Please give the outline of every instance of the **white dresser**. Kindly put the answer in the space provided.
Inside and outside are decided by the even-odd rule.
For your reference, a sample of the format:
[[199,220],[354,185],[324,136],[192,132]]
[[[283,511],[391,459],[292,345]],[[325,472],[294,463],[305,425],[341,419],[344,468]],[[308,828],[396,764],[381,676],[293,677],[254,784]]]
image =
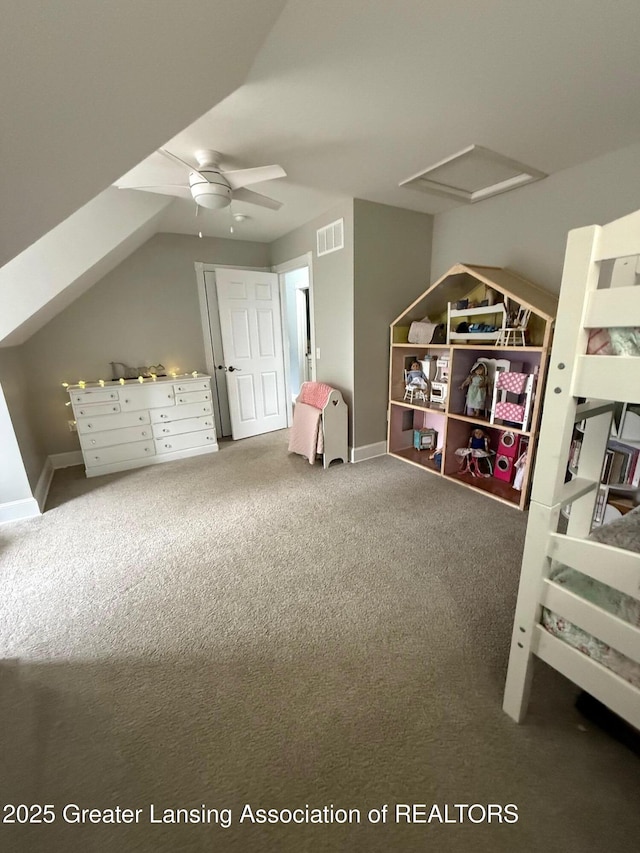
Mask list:
[[77,426],[87,477],[91,477],[211,452],[218,450],[213,411],[210,377],[202,374],[195,376],[189,374],[183,377],[136,380],[126,380],[124,384],[109,382],[103,386],[92,383],[83,387],[76,385],[68,388]]

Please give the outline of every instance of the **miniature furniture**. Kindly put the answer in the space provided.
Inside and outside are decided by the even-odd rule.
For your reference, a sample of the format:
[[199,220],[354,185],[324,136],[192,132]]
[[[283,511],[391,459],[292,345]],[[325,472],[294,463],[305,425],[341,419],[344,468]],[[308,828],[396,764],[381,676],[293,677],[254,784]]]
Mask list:
[[[472,471],[460,473],[460,458],[454,451],[467,445],[470,432],[474,425],[487,433],[494,463],[500,438],[505,428],[490,422],[494,378],[505,369],[514,373],[537,374],[535,385],[543,387],[558,297],[507,269],[457,263],[415,299],[391,324],[387,450],[393,457],[514,507],[525,509],[528,503],[531,469],[535,451],[541,404],[540,395],[530,394],[530,409],[522,426],[509,428],[517,436],[530,439],[530,450],[518,469],[517,478],[474,477]],[[477,363],[486,364],[489,383],[484,408],[477,416],[465,412],[467,390],[459,389]],[[500,328],[506,324],[506,305],[529,311],[527,346],[514,345],[497,347]],[[421,362],[426,376],[425,362],[435,363],[437,373],[429,376],[431,386],[427,401],[405,398],[405,371],[414,360]],[[424,323],[427,316],[437,327],[445,326],[449,331],[448,342],[431,343],[432,338],[425,334],[420,341],[410,340],[410,329],[414,323]],[[438,454],[421,452],[414,444],[415,430],[434,429],[438,436]],[[498,332],[455,332],[461,321],[466,321],[470,329],[484,325],[499,326]],[[478,460],[483,474],[489,470],[483,461]]]
[[75,418],[87,477],[91,477],[202,454],[218,450],[212,404],[210,376],[188,374],[184,377],[137,380],[123,380],[119,383],[75,385],[68,388]]
[[526,308],[520,307],[517,313],[514,325],[502,328],[496,341],[498,346],[505,346],[516,345],[526,346],[526,332],[531,314],[531,310]]
[[437,446],[437,433],[435,429],[429,428],[424,428],[422,429],[414,429],[413,445],[418,450],[436,450]]
[[[500,302],[491,306],[487,305],[469,308],[456,308],[457,303],[448,303],[447,322],[447,343],[478,342],[497,342],[503,331],[506,321],[506,310],[504,304]],[[471,320],[471,326],[478,325],[479,329],[465,332],[456,331],[461,321]],[[485,318],[488,322],[474,324],[474,318]],[[485,326],[498,327],[494,330],[484,331]]]
[[414,399],[423,401],[425,403],[427,402],[428,388],[428,383],[425,383],[425,388],[422,388],[418,385],[411,383],[408,376],[409,371],[405,370],[405,389],[404,400],[413,403]]
[[[518,425],[523,430],[527,430],[532,406],[535,375],[531,374],[518,373],[509,371],[503,371],[498,374],[498,378],[494,385],[490,423],[500,421]],[[512,399],[508,399],[510,395]]]
[[322,455],[323,469],[327,469],[332,461],[337,460],[348,463],[348,409],[340,391],[325,383],[308,381],[303,383],[294,405],[293,420],[288,449],[291,452],[306,456],[313,465],[317,455]]
[[486,406],[485,411],[486,416],[490,417],[496,375],[500,372],[505,371],[509,371],[511,367],[511,361],[507,359],[498,359],[481,356],[477,358],[470,371],[471,374],[479,364],[483,364],[486,368],[487,386]]
[[[606,277],[612,263],[640,254],[640,210],[606,225],[580,228],[569,232],[560,295],[558,321],[545,400],[510,653],[503,708],[518,723],[526,715],[535,658],[542,659],[635,728],[640,730],[640,508],[602,527],[592,528],[614,412],[620,403],[637,404],[640,385],[640,350],[625,356],[589,354],[589,330],[602,330],[612,341],[627,329],[640,326],[640,286],[612,286]],[[575,477],[566,483],[566,467],[576,424],[582,424],[582,442]],[[560,522],[560,509],[568,504],[572,508],[565,528]]]
[[[458,473],[467,473],[474,477],[490,477],[494,472],[491,458],[496,452],[492,450],[486,451],[467,448],[461,448],[456,451],[456,455],[462,457],[462,463]],[[482,471],[479,460],[484,460],[488,467],[488,471]]]
[[446,400],[448,392],[449,372],[449,358],[447,354],[436,359],[436,374],[434,379],[431,383],[430,397],[430,401],[435,403],[444,404]]

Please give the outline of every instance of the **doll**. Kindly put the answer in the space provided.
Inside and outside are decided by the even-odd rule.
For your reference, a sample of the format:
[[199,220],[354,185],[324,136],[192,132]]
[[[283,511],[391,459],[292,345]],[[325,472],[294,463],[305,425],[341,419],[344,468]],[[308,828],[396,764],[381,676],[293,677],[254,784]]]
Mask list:
[[485,409],[487,393],[487,370],[485,364],[479,363],[473,369],[467,378],[460,387],[460,391],[468,387],[466,399],[466,406],[467,414],[474,417],[478,417]]
[[424,391],[428,389],[428,382],[419,362],[415,361],[411,363],[411,367],[407,374],[407,385],[411,385]]
[[437,469],[441,471],[442,462],[442,458],[443,450],[441,446],[432,451],[429,455],[429,460],[433,461]]
[[485,459],[489,460],[494,453],[489,446],[489,437],[482,429],[477,428],[471,431],[467,447],[456,449],[455,454],[461,458],[461,466],[458,473],[469,473],[473,476],[480,477],[490,477],[492,472],[492,465],[488,460],[489,472],[485,472],[480,469],[479,459]]

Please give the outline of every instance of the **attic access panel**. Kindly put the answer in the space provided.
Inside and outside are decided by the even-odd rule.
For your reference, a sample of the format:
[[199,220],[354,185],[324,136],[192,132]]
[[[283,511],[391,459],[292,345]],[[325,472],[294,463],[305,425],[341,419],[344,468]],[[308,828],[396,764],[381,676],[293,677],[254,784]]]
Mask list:
[[425,170],[403,181],[399,185],[468,203],[473,203],[519,187],[546,177],[545,173],[506,157],[489,149],[476,145],[471,146],[437,163]]

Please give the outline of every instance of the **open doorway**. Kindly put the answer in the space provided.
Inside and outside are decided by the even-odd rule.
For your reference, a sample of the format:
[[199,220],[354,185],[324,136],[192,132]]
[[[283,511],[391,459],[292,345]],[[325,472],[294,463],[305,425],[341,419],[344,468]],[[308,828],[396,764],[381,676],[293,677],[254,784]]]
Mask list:
[[287,406],[290,425],[292,414],[292,406],[299,392],[303,382],[315,379],[315,340],[313,314],[313,300],[311,254],[311,253],[279,265],[275,269],[279,276],[285,361],[285,379],[287,391]]

